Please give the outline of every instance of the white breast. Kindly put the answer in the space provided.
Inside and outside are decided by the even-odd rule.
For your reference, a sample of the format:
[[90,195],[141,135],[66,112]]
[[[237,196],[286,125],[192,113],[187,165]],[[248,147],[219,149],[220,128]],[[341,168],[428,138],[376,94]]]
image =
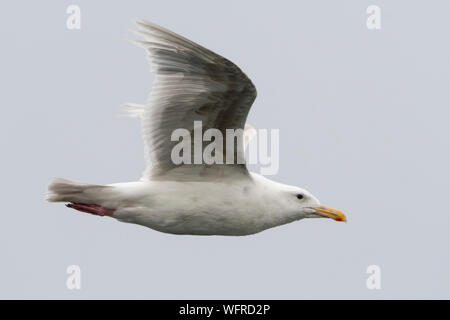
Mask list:
[[135,223],[146,226],[159,231],[177,234],[222,235],[243,235],[255,233],[274,226],[292,221],[279,213],[283,212],[284,201],[278,196],[276,188],[270,181],[263,178],[253,176],[246,179],[233,180],[227,179],[218,182],[158,181],[123,183],[115,185],[126,200],[116,211],[113,216],[121,221]]

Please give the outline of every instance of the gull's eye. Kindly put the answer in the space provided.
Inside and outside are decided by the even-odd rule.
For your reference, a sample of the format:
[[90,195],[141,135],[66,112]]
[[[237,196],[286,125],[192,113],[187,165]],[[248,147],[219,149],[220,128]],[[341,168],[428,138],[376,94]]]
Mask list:
[[297,194],[297,198],[299,199],[303,199],[305,197],[301,194]]

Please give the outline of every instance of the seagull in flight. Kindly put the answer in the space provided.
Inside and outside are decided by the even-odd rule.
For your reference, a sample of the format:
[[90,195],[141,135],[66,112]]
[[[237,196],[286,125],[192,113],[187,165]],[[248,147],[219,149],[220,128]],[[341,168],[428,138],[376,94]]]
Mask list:
[[[241,236],[254,234],[264,230],[306,218],[329,218],[339,221],[346,221],[345,215],[340,211],[321,204],[318,199],[305,189],[272,181],[258,174],[249,172],[242,158],[245,148],[244,137],[235,139],[235,148],[223,150],[223,158],[235,160],[230,163],[175,163],[171,153],[178,142],[171,139],[172,132],[181,127],[192,133],[196,130],[195,123],[201,122],[203,130],[216,129],[226,137],[226,129],[244,130],[248,113],[257,94],[255,87],[249,78],[233,63],[221,56],[171,31],[149,22],[138,20],[136,33],[143,39],[134,42],[145,49],[155,80],[146,105],[127,104],[128,111],[141,118],[146,162],[146,168],[140,181],[100,185],[76,182],[59,178],[53,179],[48,187],[47,202],[65,202],[67,207],[94,215],[111,217],[123,222],[138,224],[158,231],[172,234]],[[192,150],[196,148],[192,141]]]

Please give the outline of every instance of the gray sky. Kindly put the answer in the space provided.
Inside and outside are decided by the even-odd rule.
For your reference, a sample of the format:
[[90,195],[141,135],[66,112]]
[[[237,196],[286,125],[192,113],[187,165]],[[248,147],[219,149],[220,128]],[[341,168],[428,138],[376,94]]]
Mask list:
[[[0,122],[2,161],[2,221],[0,225],[0,298],[270,298],[450,298],[449,208],[446,202],[450,184],[448,165],[450,161],[448,121],[449,117],[450,45],[448,41],[450,1],[348,1],[128,1],[77,1],[3,1],[1,5],[0,34],[3,43],[0,64],[2,115]],[[257,128],[280,128],[280,170],[273,180],[306,188],[326,204],[343,210],[349,219],[347,224],[321,219],[304,220],[246,237],[220,237],[175,236],[66,209],[63,205],[43,202],[46,185],[54,176],[100,184],[138,180],[144,165],[139,122],[119,116],[120,105],[126,101],[145,102],[152,80],[143,50],[126,41],[134,36],[128,31],[137,16],[175,31],[232,60],[246,72],[259,91],[248,121]],[[82,290],[66,289],[66,267],[79,264],[82,274]],[[381,30],[366,29],[366,8],[373,3],[381,7]],[[381,290],[366,289],[366,267],[375,264],[381,267]],[[81,9],[81,30],[66,29],[67,5],[78,4]]]

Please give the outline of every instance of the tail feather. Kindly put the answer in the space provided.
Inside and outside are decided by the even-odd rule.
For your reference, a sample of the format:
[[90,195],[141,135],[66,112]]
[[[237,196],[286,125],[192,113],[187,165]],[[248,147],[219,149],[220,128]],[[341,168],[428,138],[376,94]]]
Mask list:
[[46,200],[50,202],[70,202],[95,203],[95,200],[98,200],[102,193],[112,187],[76,182],[60,178],[56,178],[51,181],[48,187],[47,196]]

